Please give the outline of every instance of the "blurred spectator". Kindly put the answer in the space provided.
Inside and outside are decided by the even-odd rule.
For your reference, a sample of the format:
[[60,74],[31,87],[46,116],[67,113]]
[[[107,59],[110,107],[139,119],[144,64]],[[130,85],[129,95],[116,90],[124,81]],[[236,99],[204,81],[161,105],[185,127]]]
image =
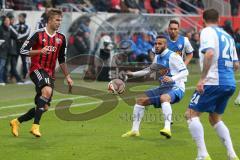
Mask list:
[[96,10],[102,12],[106,12],[110,10],[111,6],[111,1],[109,0],[91,0],[91,2],[94,6]]
[[148,41],[152,46],[153,47],[154,47],[156,38],[157,36],[157,32],[155,31],[148,31],[147,34],[149,36]]
[[190,0],[189,3],[201,9],[204,9],[204,5],[202,0]]
[[45,11],[41,16],[40,21],[37,22],[35,29],[36,30],[46,27],[47,21],[47,14],[48,10],[47,7]]
[[[109,75],[110,65],[110,61],[112,56],[113,48],[113,41],[112,41],[110,36],[109,35],[105,35],[100,39],[100,43],[99,48],[100,48],[99,52],[101,53],[97,54],[102,62],[103,62],[103,66],[99,67],[97,67],[97,73],[99,73],[97,79],[97,80],[102,81],[109,81]],[[95,62],[95,65],[98,66],[100,65]]]
[[75,3],[79,4],[81,9],[83,10],[81,11],[90,12],[95,12],[96,11],[93,4],[92,5],[91,1],[87,0],[76,0]]
[[238,16],[239,9],[239,5],[240,1],[238,0],[230,0],[231,10],[231,15],[234,16]]
[[5,3],[5,7],[8,9],[13,9],[15,5],[13,0],[6,0]]
[[150,40],[151,35],[148,35],[148,32],[146,32],[142,33],[142,34],[138,36],[137,43],[136,42],[137,47],[140,51],[138,55],[137,56],[137,62],[146,63],[150,62],[149,54],[151,51],[153,47],[151,44]]
[[192,31],[190,30],[185,33],[185,37],[186,37],[190,40],[192,37]]
[[199,33],[193,33],[192,38],[191,37],[190,42],[194,50],[193,53],[193,58],[199,58],[199,53],[200,41],[200,37]]
[[119,13],[121,12],[126,13],[130,12],[128,13],[135,13],[137,14],[141,11],[139,10],[140,8],[138,4],[135,0],[111,0],[111,9],[110,7],[109,12],[114,12]]
[[[165,0],[151,0],[151,5],[153,8],[154,10],[155,8],[155,12],[163,13],[167,13],[167,1]],[[160,11],[157,11],[158,10]]]
[[236,47],[239,59],[240,57],[240,28],[237,28],[234,34],[234,38],[236,43]]
[[10,32],[10,38],[8,42],[9,42],[9,48],[6,62],[4,72],[4,80],[7,84],[8,82],[8,66],[10,62],[10,79],[13,80],[11,79],[15,78],[17,82],[17,84],[22,84],[23,82],[16,69],[17,65],[18,56],[17,49],[17,42],[16,42],[18,37],[18,33],[17,32],[14,28],[15,17],[14,17],[12,13],[8,13],[7,16],[8,16],[10,20],[10,24],[9,28]]
[[134,41],[129,38],[125,40],[122,40],[119,44],[119,49],[121,49],[117,52],[121,53],[125,53],[123,54],[127,56],[127,61],[130,62],[136,62],[136,58],[138,54],[139,55],[141,51],[138,48]]
[[[70,27],[70,32],[72,32],[72,33],[69,38],[68,53],[68,57],[71,57],[82,54],[90,54],[90,30],[89,26],[90,22],[91,21],[89,17],[85,16],[83,17],[81,17],[79,21],[71,28]],[[76,26],[77,25],[79,26]]]
[[229,34],[233,37],[234,37],[234,33],[232,25],[232,21],[230,20],[226,20],[224,23],[223,29]]
[[2,25],[0,27],[0,39],[1,43],[0,48],[1,52],[0,53],[0,85],[5,85],[4,76],[4,71],[7,58],[10,42],[11,33],[9,28],[10,24],[10,20],[7,16],[3,16],[2,19]]
[[111,0],[111,7],[109,11],[110,12],[120,13],[123,12],[129,12],[128,8],[124,2],[124,0]]
[[144,4],[144,0],[136,0],[137,3],[140,9],[141,10],[145,10]]
[[[197,14],[198,12],[199,11],[195,8],[186,3],[187,2],[182,1],[179,3],[179,7],[183,9],[185,11],[189,13]],[[204,7],[202,0],[186,0],[186,1],[195,6],[198,8],[199,8],[203,9]],[[184,11],[183,13],[185,14]]]
[[122,4],[121,0],[111,0],[111,6],[109,10],[109,12],[114,12],[118,13],[122,12]]
[[20,50],[20,49],[25,41],[28,37],[30,33],[30,26],[29,26],[25,23],[26,21],[26,16],[28,16],[24,13],[20,13],[18,16],[18,22],[19,20],[18,24],[14,25],[14,27],[18,33],[19,35],[17,41],[17,52],[19,56],[19,53],[21,57],[22,63],[22,69],[23,79],[27,79],[26,78],[28,72],[27,59],[26,55],[24,55],[20,54]]
[[137,4],[135,0],[124,0],[124,2],[127,8],[128,8],[128,12],[138,14],[140,12],[140,8],[138,4]]
[[67,3],[67,0],[52,0],[52,6],[55,8],[60,5],[64,3]]
[[133,49],[131,48],[136,47],[132,45],[134,45],[134,42],[131,40],[122,40],[119,44],[118,49],[114,55],[111,60],[110,67],[109,79],[114,79],[118,78],[121,79],[125,79],[124,74],[120,74],[124,72],[119,71],[120,69],[121,68],[129,65],[131,60],[129,59],[133,53]]
[[103,65],[108,66],[110,65],[111,51],[112,51],[114,46],[113,43],[113,42],[110,36],[106,34],[107,35],[103,35],[105,36],[101,37],[99,44],[99,48],[98,52],[100,53],[95,54],[103,61]]

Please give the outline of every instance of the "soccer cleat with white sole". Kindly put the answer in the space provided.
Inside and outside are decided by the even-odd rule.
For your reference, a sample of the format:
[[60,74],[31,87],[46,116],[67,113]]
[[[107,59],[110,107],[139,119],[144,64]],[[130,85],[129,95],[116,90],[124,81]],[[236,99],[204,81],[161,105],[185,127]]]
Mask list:
[[139,131],[129,131],[127,132],[120,137],[126,138],[124,137],[139,137],[140,135]]
[[165,129],[160,130],[160,134],[164,136],[168,139],[170,139],[172,135],[170,130],[168,129],[167,129],[163,128]]

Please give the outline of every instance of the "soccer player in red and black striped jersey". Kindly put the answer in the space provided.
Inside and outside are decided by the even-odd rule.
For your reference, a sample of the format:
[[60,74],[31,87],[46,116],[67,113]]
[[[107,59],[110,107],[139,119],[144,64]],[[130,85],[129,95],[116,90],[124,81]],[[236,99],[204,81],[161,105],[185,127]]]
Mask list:
[[66,40],[65,36],[57,31],[59,29],[62,19],[62,11],[55,9],[50,9],[47,15],[47,26],[39,30],[35,31],[35,33],[26,40],[21,49],[21,54],[27,55],[31,57],[30,78],[34,82],[37,93],[35,97],[35,101],[36,107],[32,108],[25,114],[11,121],[10,124],[12,128],[12,132],[14,136],[18,136],[18,131],[19,127],[22,122],[30,120],[34,117],[34,122],[30,131],[35,137],[40,137],[41,135],[39,128],[39,124],[42,114],[47,111],[50,104],[53,91],[54,83],[54,73],[57,59],[66,78],[69,87],[72,87],[73,82],[68,72],[67,67],[65,60]]

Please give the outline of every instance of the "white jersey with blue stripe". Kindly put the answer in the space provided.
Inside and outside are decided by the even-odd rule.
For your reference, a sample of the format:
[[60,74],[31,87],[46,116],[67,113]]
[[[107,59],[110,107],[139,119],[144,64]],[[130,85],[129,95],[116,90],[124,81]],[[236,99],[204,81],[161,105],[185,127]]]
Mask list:
[[177,53],[182,57],[186,55],[184,54],[191,54],[193,51],[193,47],[192,47],[190,42],[187,37],[182,37],[184,36],[179,35],[177,40],[176,41],[172,41],[170,37],[168,36],[167,35],[167,40],[168,48],[173,51]]
[[[172,77],[173,76],[184,70],[187,70],[186,65],[185,65],[181,56],[174,52],[168,49],[166,49],[160,54],[155,56],[153,63],[155,63],[163,66],[167,68],[168,68],[169,71],[167,75],[168,76]],[[179,88],[183,91],[185,91],[185,86],[184,82],[186,79],[186,77],[175,81],[174,87],[175,86]],[[160,78],[161,80],[161,77]]]
[[199,51],[200,63],[201,71],[203,67],[204,54],[208,49],[212,49],[214,50],[214,54],[212,64],[207,75],[205,85],[221,85],[234,86],[236,85],[234,75],[234,67],[233,62],[239,61],[238,60],[234,39],[232,37],[221,28],[216,26],[217,27],[207,27],[202,30],[200,36],[200,47]]

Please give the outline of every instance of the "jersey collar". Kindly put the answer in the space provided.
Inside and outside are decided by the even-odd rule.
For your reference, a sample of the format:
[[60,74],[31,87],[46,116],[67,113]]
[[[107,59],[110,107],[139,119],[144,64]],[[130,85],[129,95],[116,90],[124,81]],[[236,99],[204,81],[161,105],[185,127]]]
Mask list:
[[169,51],[169,49],[167,47],[160,55],[160,57],[162,57],[166,55]]
[[57,34],[56,33],[55,31],[52,35],[49,33],[48,32],[45,26],[44,29],[47,35],[52,38],[53,37]]

